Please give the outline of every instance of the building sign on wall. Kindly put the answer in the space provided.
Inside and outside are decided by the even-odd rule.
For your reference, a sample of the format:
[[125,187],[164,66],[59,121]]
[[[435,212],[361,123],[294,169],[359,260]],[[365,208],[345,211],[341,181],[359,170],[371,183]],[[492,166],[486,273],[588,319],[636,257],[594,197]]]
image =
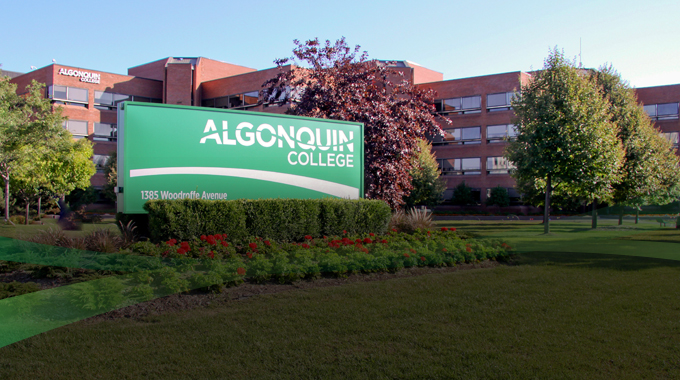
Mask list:
[[118,211],[126,213],[144,213],[143,204],[150,199],[202,199],[315,198],[332,197],[356,199],[363,195],[364,157],[363,140],[363,124],[359,123],[220,109],[127,102],[118,111],[118,183],[123,192],[118,194]]
[[101,78],[101,74],[78,70],[70,69],[60,68],[59,73],[61,75],[76,77],[79,77],[81,82],[85,82],[99,84]]

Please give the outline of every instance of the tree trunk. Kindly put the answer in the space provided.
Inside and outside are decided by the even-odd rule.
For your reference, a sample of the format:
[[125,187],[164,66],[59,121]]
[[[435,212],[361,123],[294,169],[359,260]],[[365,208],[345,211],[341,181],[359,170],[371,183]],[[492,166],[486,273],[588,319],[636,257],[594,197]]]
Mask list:
[[551,175],[549,174],[547,178],[546,189],[545,201],[544,208],[544,233],[547,234],[550,232],[549,220],[550,197],[551,193]]
[[638,224],[639,220],[639,208],[636,208],[635,223],[636,224]]
[[43,197],[39,196],[38,199],[38,217],[40,220],[41,212],[41,198]]
[[10,192],[9,176],[5,177],[7,178],[3,178],[5,181],[5,220],[9,220],[9,190]]
[[624,214],[624,206],[620,206],[619,211],[619,218],[618,225],[622,225]]
[[26,199],[25,218],[25,225],[28,225],[29,223],[30,207],[30,203],[28,199]]
[[597,227],[597,210],[596,208],[597,204],[596,199],[593,199],[592,206],[592,219],[591,228],[596,229]]

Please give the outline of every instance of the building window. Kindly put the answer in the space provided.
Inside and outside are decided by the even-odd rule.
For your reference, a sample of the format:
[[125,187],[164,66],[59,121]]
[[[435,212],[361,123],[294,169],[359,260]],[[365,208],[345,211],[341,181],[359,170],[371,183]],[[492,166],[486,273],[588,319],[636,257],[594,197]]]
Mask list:
[[94,154],[93,157],[93,162],[95,165],[97,173],[104,173],[104,169],[108,160],[110,156],[106,155],[100,155]]
[[677,102],[675,103],[654,104],[648,105],[644,105],[643,108],[652,119],[655,120],[678,119],[679,104]]
[[69,130],[75,139],[84,138],[88,136],[88,122],[79,120],[66,120],[62,124],[65,129]]
[[93,140],[96,141],[113,141],[113,142],[117,141],[117,128],[116,124],[100,123],[94,122],[94,135]]
[[670,141],[673,147],[677,149],[679,147],[680,137],[680,132],[666,132],[668,133],[663,133],[663,136]]
[[456,158],[454,159],[438,159],[439,166],[441,170],[443,175],[477,175],[481,174],[481,158]]
[[486,172],[488,174],[508,174],[510,170],[514,169],[515,167],[511,162],[504,157],[487,157]]
[[249,92],[222,97],[207,99],[203,99],[200,106],[207,107],[217,108],[234,109],[246,109],[257,105],[259,98],[259,91],[253,91]]
[[95,91],[95,95],[94,108],[102,110],[113,110],[117,109],[118,104],[125,101],[149,102],[154,103],[162,103],[162,99],[139,96],[114,93],[109,92]]
[[453,114],[458,114],[481,113],[481,95],[473,96],[436,100],[435,101],[435,106],[436,112],[444,115]]
[[495,143],[504,142],[508,140],[516,138],[516,127],[512,124],[505,124],[503,125],[493,125],[487,126],[486,133],[486,139],[487,143]]
[[72,105],[82,107],[87,107],[89,100],[89,91],[85,89],[63,86],[53,85],[48,87],[48,98],[52,100],[56,104]]
[[432,143],[434,145],[439,145],[460,144],[464,145],[473,144],[481,144],[481,127],[466,127],[462,128],[446,129],[444,131],[444,137],[435,139]]
[[511,110],[511,101],[514,96],[514,92],[504,92],[502,93],[488,94],[487,97],[487,104],[486,102],[487,111],[491,112],[500,111]]

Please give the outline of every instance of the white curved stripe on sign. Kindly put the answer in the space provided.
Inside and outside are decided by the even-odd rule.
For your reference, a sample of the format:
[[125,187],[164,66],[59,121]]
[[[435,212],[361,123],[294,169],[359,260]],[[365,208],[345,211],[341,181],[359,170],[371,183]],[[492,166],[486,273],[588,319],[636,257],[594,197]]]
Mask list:
[[289,185],[312,190],[342,198],[358,199],[360,194],[358,188],[318,179],[290,174],[259,170],[232,168],[204,167],[168,167],[162,168],[134,169],[130,170],[130,177],[138,177],[158,175],[189,174],[187,175],[210,175],[253,179],[278,183]]

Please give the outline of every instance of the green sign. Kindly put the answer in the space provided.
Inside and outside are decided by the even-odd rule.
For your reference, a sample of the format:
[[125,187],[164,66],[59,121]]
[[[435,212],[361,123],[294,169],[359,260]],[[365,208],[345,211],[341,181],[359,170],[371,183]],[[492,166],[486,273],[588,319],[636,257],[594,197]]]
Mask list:
[[275,198],[315,198],[332,197],[356,199],[363,196],[364,152],[363,124],[358,123],[273,114],[195,107],[127,102],[118,110],[118,211],[126,213],[145,213],[143,206],[146,201],[154,199],[205,199],[209,200]]

